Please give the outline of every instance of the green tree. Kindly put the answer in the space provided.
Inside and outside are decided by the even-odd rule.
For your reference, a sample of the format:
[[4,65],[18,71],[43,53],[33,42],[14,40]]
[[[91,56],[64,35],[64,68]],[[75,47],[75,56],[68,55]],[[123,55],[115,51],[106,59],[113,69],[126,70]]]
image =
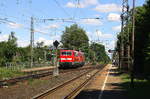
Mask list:
[[2,66],[3,65],[4,66],[6,62],[12,62],[14,60],[14,56],[16,56],[17,50],[17,38],[15,36],[15,32],[11,32],[11,34],[9,36],[8,41],[6,41],[0,42],[0,47],[1,45],[0,50],[0,65]]
[[49,60],[49,50],[48,46],[44,46],[44,42],[38,42],[37,41],[36,46],[34,49],[34,61],[36,62],[40,62],[38,63],[43,62]]
[[108,55],[107,55],[105,50],[105,46],[98,43],[92,43],[90,46],[90,48],[94,53],[91,54],[95,55],[91,57],[95,60],[94,61],[98,62],[102,62],[106,63],[110,61],[110,59]]
[[88,40],[89,42],[88,36],[87,36],[85,31],[80,27],[76,24],[71,25],[70,27],[66,27],[65,30],[64,32],[63,30],[63,35],[61,37],[61,41],[63,45],[64,48],[72,49],[79,50],[84,50],[85,52],[85,47],[86,49],[89,45]]
[[[137,75],[145,75],[145,77],[149,77],[147,76],[150,75],[150,65],[149,67],[150,61],[150,27],[149,29],[150,23],[150,0],[147,0],[145,4],[144,5],[140,7],[136,7],[135,20],[135,40],[134,57],[134,73]],[[128,37],[130,37],[130,41],[131,43],[131,38],[132,30],[131,32],[132,28],[131,23],[132,20],[129,20],[129,24],[127,24],[124,28],[124,33],[122,33],[120,32],[118,36],[117,46],[116,48],[119,52],[120,48],[120,43],[122,39],[123,41],[123,42],[125,46],[126,47],[128,43],[127,41]],[[130,19],[132,19],[132,17],[130,14]],[[127,32],[128,30],[129,27],[129,32]],[[132,11],[133,10],[129,11],[132,12]],[[121,38],[122,37],[124,38]],[[126,52],[126,49],[125,50]]]
[[136,74],[141,75],[150,75],[150,69],[149,65],[150,57],[149,52],[150,54],[150,30],[149,25],[150,27],[150,21],[149,16],[150,18],[150,11],[149,13],[150,7],[150,0],[146,0],[148,1],[141,7],[137,7],[136,9],[135,20],[135,49],[134,53],[135,61],[134,69]]
[[30,46],[26,46],[28,47],[18,47],[17,50],[17,54],[19,58],[20,62],[29,62],[30,60]]
[[37,41],[36,46],[34,49],[34,61],[36,61],[40,62],[44,60],[44,50],[43,45],[44,47],[44,42],[38,42]]
[[7,61],[7,57],[6,59],[5,55],[7,47],[7,42],[3,41],[4,42],[0,42],[0,66],[4,66],[6,61]]

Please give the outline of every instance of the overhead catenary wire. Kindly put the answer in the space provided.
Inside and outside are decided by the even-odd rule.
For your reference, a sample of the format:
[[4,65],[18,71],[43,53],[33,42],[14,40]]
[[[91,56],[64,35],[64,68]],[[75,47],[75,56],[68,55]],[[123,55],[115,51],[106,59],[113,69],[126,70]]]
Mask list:
[[[92,19],[92,18],[79,18],[77,19],[77,18],[73,18],[72,20],[63,20],[61,19],[63,22],[67,22],[67,23],[76,23],[75,20],[80,20],[80,19]],[[62,8],[62,10],[64,10],[64,13],[66,13],[67,16],[68,16],[68,14],[67,11],[60,5],[60,3],[58,2],[58,0],[54,0],[56,4],[58,5],[59,7]],[[3,21],[4,23],[9,24],[9,23],[13,23],[13,22],[5,22],[8,21],[8,20]],[[23,25],[22,28],[27,29],[29,30],[29,28]],[[39,33],[43,33],[44,34],[45,33],[38,30],[35,30],[35,31],[38,31]],[[16,19],[18,19],[18,17],[9,16]],[[14,22],[14,24],[19,24],[17,22]],[[27,20],[27,22],[30,22],[30,20]],[[79,5],[79,0],[77,0]],[[29,16],[28,17],[26,16],[27,18],[29,18]],[[20,1],[19,1],[20,2]],[[19,3],[20,4],[20,3]],[[69,15],[70,16],[70,15]],[[46,34],[46,33],[45,34]]]
[[74,19],[76,15],[79,7],[79,2],[75,2],[75,8],[73,16]]
[[57,5],[67,16],[71,17],[69,13],[65,10],[57,0],[53,0]]

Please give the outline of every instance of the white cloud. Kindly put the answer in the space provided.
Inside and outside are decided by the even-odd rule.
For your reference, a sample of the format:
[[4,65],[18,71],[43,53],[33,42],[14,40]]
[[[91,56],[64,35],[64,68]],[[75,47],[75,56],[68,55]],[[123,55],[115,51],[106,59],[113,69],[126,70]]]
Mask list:
[[98,30],[97,33],[97,35],[98,37],[103,39],[108,38],[112,38],[113,36],[114,35],[110,34],[105,33],[105,34]]
[[19,47],[24,47],[29,46],[30,42],[28,41],[18,40],[17,43]]
[[120,15],[115,13],[110,13],[107,17],[108,20],[111,21],[120,21]]
[[53,44],[53,40],[48,40],[42,37],[39,37],[39,39],[35,41],[35,45],[37,42],[44,42],[44,45],[52,45]]
[[111,54],[113,54],[108,52],[109,49],[113,50],[115,47],[115,41],[113,40],[109,41],[107,41],[103,43],[105,46],[105,50],[107,54],[111,57]]
[[[100,30],[97,30],[96,32],[90,32],[88,31],[88,32],[86,32],[89,38],[89,40],[93,41],[92,40],[100,40],[100,41],[105,39],[110,39],[113,38],[113,35],[112,34],[108,34],[108,33],[102,33]],[[99,41],[98,42],[99,42]]]
[[94,5],[98,4],[98,0],[84,0],[84,1],[80,3],[83,3],[85,6]]
[[120,6],[116,4],[112,3],[113,4],[100,4],[96,6],[97,7],[93,9],[99,12],[105,12],[103,13],[112,12],[121,12],[121,6]]
[[71,2],[68,2],[66,5],[66,7],[73,8],[77,7],[75,6],[77,5]]
[[3,41],[7,41],[9,36],[8,34],[4,34],[3,36],[1,33],[0,38],[0,42]]
[[[20,47],[24,47],[29,45],[29,41],[26,41],[18,39],[17,42],[18,46]],[[0,38],[0,42],[3,41],[7,41],[9,37],[9,35],[7,34],[2,35],[1,33]],[[18,36],[17,38],[19,38]]]
[[48,32],[42,31],[40,30],[42,29],[34,29],[34,32],[38,32],[44,34],[48,34]]
[[115,47],[115,41],[113,39],[112,41],[108,43],[107,47],[110,49],[114,49]]
[[102,25],[103,24],[100,20],[96,19],[83,19],[83,21],[82,19],[80,23],[84,24],[95,25]]
[[52,25],[45,26],[44,29],[49,29],[61,27],[60,26],[59,24],[50,24]]
[[36,29],[34,29],[34,31],[40,33],[45,34],[49,34],[49,29],[55,29],[59,28],[61,23],[57,24],[59,23],[54,23],[56,24],[51,24],[46,26],[40,27]]
[[117,31],[121,31],[121,25],[113,27],[112,26],[112,30]]
[[90,41],[94,40],[93,39],[93,35],[94,36],[91,32],[87,31],[86,33]]
[[72,8],[76,8],[76,7],[80,8],[84,8],[92,5],[97,5],[98,4],[98,0],[84,0],[82,1],[78,4],[76,4],[72,2],[68,2],[66,5],[66,7]]
[[[47,39],[43,37],[39,37],[36,41],[35,39],[34,45],[36,45],[37,42],[44,42],[44,45],[50,46],[48,45],[53,45],[53,41],[56,40],[60,41],[58,40],[60,40],[60,36],[58,35],[51,37],[55,40],[47,40]],[[19,47],[25,47],[29,45],[30,43],[30,41],[18,40],[17,43]]]
[[11,28],[20,28],[24,26],[22,24],[14,23],[10,23],[12,22],[8,23],[8,26]]
[[60,40],[60,36],[58,35],[51,38],[54,38],[54,40],[48,40],[42,37],[39,37],[38,40],[35,41],[35,45],[37,42],[44,42],[44,45],[53,45],[53,41],[56,40],[60,41],[58,40]]

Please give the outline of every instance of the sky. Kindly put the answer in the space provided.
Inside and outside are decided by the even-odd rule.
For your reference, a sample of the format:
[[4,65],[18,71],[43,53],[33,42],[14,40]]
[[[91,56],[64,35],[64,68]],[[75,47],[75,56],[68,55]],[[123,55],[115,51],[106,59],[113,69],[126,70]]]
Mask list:
[[[121,5],[123,0],[0,0],[0,42],[2,41],[6,41],[11,31],[15,32],[15,36],[19,39],[17,40],[18,46],[25,47],[23,46],[28,46],[30,42],[30,35],[31,17],[35,18],[34,19],[34,39],[35,39],[34,43],[40,42],[43,41],[45,45],[49,45],[53,43],[54,39],[60,41],[62,33],[64,33],[61,31],[64,31],[66,26],[69,26],[68,27],[73,24],[76,23],[82,28],[85,30],[91,42],[97,42],[105,45],[106,46],[106,50],[110,49],[114,49],[115,44],[116,40],[116,35],[120,32],[121,24],[120,18],[121,10]],[[147,0],[135,0],[136,2],[136,6],[142,6],[145,2]],[[131,9],[132,7],[132,0],[129,0],[129,3]],[[43,21],[43,19],[56,19],[52,21],[49,20]],[[98,18],[96,17],[101,18],[98,20],[94,18]],[[69,20],[71,18],[74,20]],[[61,20],[64,19],[65,21]]]

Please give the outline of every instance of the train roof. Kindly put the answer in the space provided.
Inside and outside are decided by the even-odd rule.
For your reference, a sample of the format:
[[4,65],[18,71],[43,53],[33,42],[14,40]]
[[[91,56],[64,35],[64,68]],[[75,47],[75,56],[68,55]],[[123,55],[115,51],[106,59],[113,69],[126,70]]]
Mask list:
[[68,50],[63,49],[59,50],[62,52],[63,51],[72,51],[76,52],[84,54],[83,53],[83,52],[75,50]]
[[59,51],[76,51],[74,50],[66,50],[62,49]]

